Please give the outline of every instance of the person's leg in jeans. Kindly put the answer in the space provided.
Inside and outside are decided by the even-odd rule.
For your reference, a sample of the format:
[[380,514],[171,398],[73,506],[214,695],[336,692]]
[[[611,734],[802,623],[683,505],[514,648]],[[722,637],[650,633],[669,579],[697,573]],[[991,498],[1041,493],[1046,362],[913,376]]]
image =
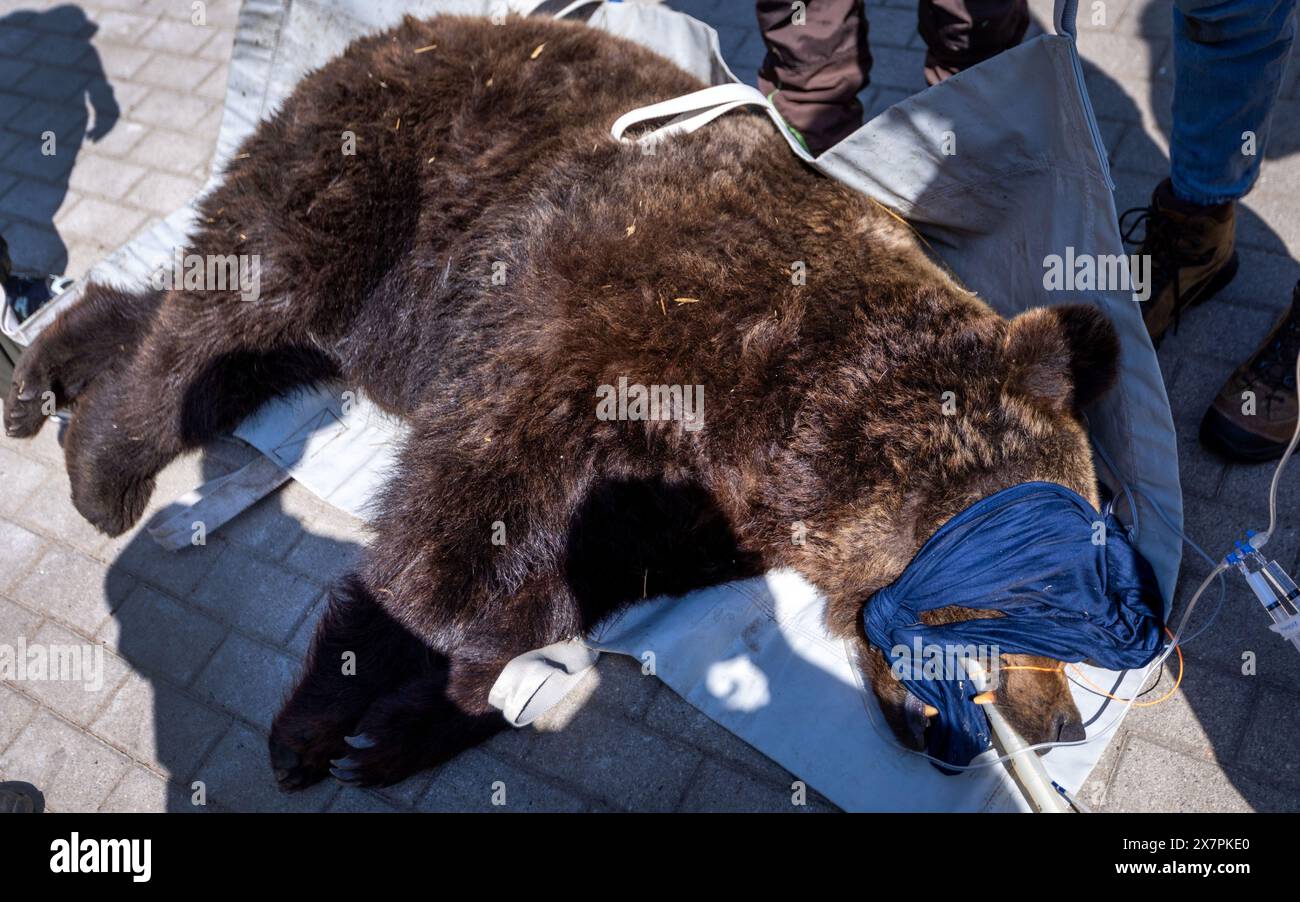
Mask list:
[[871,62],[862,0],[809,0],[805,10],[798,11],[789,0],[757,0],[757,17],[768,51],[759,72],[759,90],[772,98],[783,118],[801,134],[811,153],[817,155],[863,125],[863,108],[856,95],[867,85]]
[[1027,0],[920,0],[918,7],[918,30],[927,45],[924,72],[927,83],[933,85],[964,69],[968,68],[1020,43],[1030,22]]
[[[1235,201],[1246,194],[1257,179],[1277,97],[1296,30],[1296,0],[1175,0],[1173,19],[1175,79],[1170,176],[1154,189],[1151,205],[1126,212],[1126,238],[1145,225],[1139,253],[1151,258],[1151,278],[1142,312],[1149,334],[1157,344],[1189,308],[1207,301],[1231,281],[1236,272]],[[1297,409],[1294,369],[1300,345],[1300,302],[1295,301],[1257,350],[1226,382],[1201,424],[1202,441],[1235,460],[1266,460],[1280,456],[1296,425]]]
[[1171,181],[1175,197],[1204,207],[1241,199],[1251,188],[1257,177],[1273,113],[1296,30],[1296,0],[1176,0],[1173,11],[1175,82],[1171,144]]

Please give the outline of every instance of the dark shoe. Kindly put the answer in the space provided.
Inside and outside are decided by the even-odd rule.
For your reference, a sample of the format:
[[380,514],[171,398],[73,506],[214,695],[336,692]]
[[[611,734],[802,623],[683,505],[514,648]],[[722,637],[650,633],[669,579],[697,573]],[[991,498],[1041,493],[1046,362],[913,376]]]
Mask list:
[[1183,312],[1208,300],[1231,281],[1237,270],[1235,247],[1235,208],[1232,202],[1208,207],[1192,204],[1175,196],[1167,178],[1155,188],[1150,206],[1129,209],[1120,217],[1125,244],[1138,243],[1133,236],[1139,226],[1145,226],[1137,253],[1150,258],[1150,281],[1148,298],[1141,305],[1144,321],[1153,342],[1157,347],[1168,328],[1177,326]]
[[1280,458],[1296,430],[1298,411],[1296,373],[1297,357],[1300,353],[1300,283],[1297,283],[1289,309],[1275,325],[1257,351],[1232,374],[1216,397],[1201,423],[1200,436],[1205,444],[1233,460],[1248,462],[1261,462]]
[[72,280],[59,276],[32,277],[13,274],[4,241],[0,236],[0,330],[0,397],[7,396],[16,367],[24,347],[19,341],[21,324],[49,302],[67,290],[72,284]]
[[8,334],[12,329],[30,317],[46,304],[66,291],[73,281],[64,277],[51,275],[45,276],[10,274],[0,285],[3,290],[5,314],[0,329]]
[[45,805],[43,794],[31,784],[19,781],[0,782],[0,813],[43,813]]

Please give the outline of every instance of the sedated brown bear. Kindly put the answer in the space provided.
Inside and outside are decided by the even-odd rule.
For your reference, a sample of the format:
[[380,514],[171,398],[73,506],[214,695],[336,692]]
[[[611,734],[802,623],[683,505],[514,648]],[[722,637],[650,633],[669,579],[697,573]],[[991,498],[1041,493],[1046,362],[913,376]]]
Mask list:
[[[867,645],[860,614],[872,593],[894,580],[938,526],[977,500],[1023,481],[1055,481],[1098,503],[1096,477],[1079,409],[1107,390],[1117,374],[1118,342],[1111,324],[1090,306],[1058,306],[1004,319],[930,261],[906,226],[867,199],[799,162],[764,114],[735,110],[697,132],[659,143],[651,154],[608,133],[618,115],[704,86],[645,48],[577,23],[444,16],[355,41],[342,56],[304,78],[283,107],[249,137],[201,208],[188,253],[260,256],[260,296],[250,303],[235,289],[122,290],[92,283],[23,356],[4,410],[8,434],[28,437],[40,429],[45,392],[73,410],[64,444],[74,506],[101,531],[116,536],[136,524],[166,463],[232,428],[270,398],[320,380],[339,380],[410,423],[410,436],[374,513],[372,544],[332,591],[299,683],[271,726],[270,762],[283,789],[303,788],[330,774],[360,784],[389,784],[448,759],[507,726],[487,696],[504,664],[522,652],[584,633],[622,606],[776,568],[794,568],[826,595],[828,630],[850,640],[893,729],[911,747],[921,743],[883,654]],[[1083,738],[1063,673],[1016,670],[1004,676],[998,703],[1030,742]],[[611,386],[678,387],[653,418],[628,396],[606,404]],[[952,607],[928,616],[949,620],[982,615]],[[355,675],[343,675],[343,652],[357,655]]]

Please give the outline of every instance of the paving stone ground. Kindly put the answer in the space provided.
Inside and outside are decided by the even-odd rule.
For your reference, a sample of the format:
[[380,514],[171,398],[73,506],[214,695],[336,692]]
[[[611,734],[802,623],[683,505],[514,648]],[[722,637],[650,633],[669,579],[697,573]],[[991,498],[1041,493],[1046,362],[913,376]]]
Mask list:
[[[489,810],[492,782],[505,781],[509,810],[790,810],[790,775],[717,726],[625,659],[606,658],[575,693],[533,729],[511,732],[437,770],[383,791],[364,791],[327,783],[296,797],[276,793],[264,758],[268,722],[302,657],[325,589],[365,542],[364,527],[290,483],[195,549],[169,556],[138,530],[113,541],[95,533],[73,511],[54,428],[29,443],[0,438],[0,643],[92,644],[104,650],[103,683],[91,692],[69,682],[0,682],[0,779],[28,779],[44,787],[52,810]],[[0,0],[0,226],[20,267],[77,274],[186,200],[206,180],[219,120],[238,4],[235,0],[207,0],[205,25],[194,25],[190,0],[99,0],[78,4]],[[1290,764],[1300,731],[1295,712],[1300,659],[1264,628],[1263,613],[1235,585],[1214,622],[1186,650],[1187,676],[1168,704],[1133,712],[1083,792],[1084,800],[1101,810],[1300,810],[1300,769]],[[1258,524],[1270,467],[1229,467],[1199,449],[1195,426],[1221,381],[1263,334],[1299,276],[1300,78],[1292,65],[1259,185],[1241,208],[1242,273],[1219,301],[1190,320],[1159,352],[1178,427],[1188,532],[1216,554],[1245,526]],[[1143,202],[1166,168],[1172,57],[1167,1],[1104,0],[1101,20],[1080,22],[1086,76],[1114,169],[1119,210]],[[924,86],[913,0],[869,3],[875,70],[863,100],[873,114]],[[714,25],[736,75],[752,84],[764,47],[744,0],[674,0],[670,4]],[[232,438],[168,467],[159,480],[153,509],[250,459],[250,451]],[[1278,541],[1286,566],[1297,565],[1298,523]],[[1184,599],[1205,569],[1190,561],[1179,593]],[[1300,495],[1292,475],[1280,509],[1294,515]],[[1255,674],[1243,675],[1242,650],[1257,654]],[[1038,22],[1050,22],[1050,3],[1032,0]],[[192,804],[195,780],[206,787],[206,806]],[[49,131],[54,134],[55,154],[40,153]],[[804,811],[833,808],[814,795]]]

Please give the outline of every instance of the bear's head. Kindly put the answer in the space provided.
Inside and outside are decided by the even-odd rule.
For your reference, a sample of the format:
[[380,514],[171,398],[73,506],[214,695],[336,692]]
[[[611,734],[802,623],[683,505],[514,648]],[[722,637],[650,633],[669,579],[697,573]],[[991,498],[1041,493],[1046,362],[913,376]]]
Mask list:
[[[877,589],[895,580],[922,546],[945,522],[979,500],[1017,484],[1040,481],[1061,484],[1098,506],[1098,482],[1082,410],[1109,390],[1118,376],[1120,345],[1113,325],[1094,307],[1080,304],[1033,309],[1009,320],[972,309],[920,341],[932,342],[924,353],[896,355],[905,362],[872,384],[871,401],[860,395],[855,403],[873,404],[876,415],[857,429],[856,466],[872,471],[869,488],[843,492],[854,500],[843,506],[814,570],[830,575],[828,617],[832,630],[859,638],[859,661],[897,737],[908,747],[923,748],[928,719],[893,674],[885,654],[867,644],[861,623],[865,581]],[[1002,655],[996,702],[1011,724],[1030,743],[1081,740],[1085,733],[1061,662],[1028,655]],[[921,615],[931,625],[999,614],[970,608],[947,607]]]

